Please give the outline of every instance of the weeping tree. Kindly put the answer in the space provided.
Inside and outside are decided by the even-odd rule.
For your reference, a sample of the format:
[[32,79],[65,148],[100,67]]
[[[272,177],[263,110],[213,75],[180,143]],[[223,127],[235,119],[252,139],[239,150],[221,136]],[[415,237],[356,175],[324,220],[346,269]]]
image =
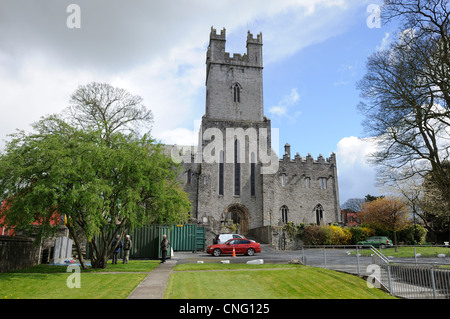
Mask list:
[[[0,196],[5,202],[0,218],[4,216],[4,222],[11,227],[27,230],[34,221],[39,221],[37,241],[54,233],[55,228],[50,221],[62,214],[66,215],[67,226],[77,248],[82,266],[86,268],[80,248],[80,239],[87,239],[92,253],[91,263],[94,268],[104,268],[110,255],[115,248],[111,244],[117,235],[122,236],[128,228],[151,223],[162,223],[185,222],[188,218],[190,204],[188,196],[183,190],[178,179],[179,167],[164,153],[161,145],[157,144],[146,134],[141,136],[132,130],[117,125],[113,117],[121,111],[125,114],[137,114],[124,112],[124,106],[113,107],[120,96],[111,99],[86,102],[83,116],[100,109],[102,114],[103,121],[83,122],[83,126],[62,116],[54,115],[43,119],[33,125],[34,131],[31,135],[21,131],[11,135],[11,140],[7,142],[5,152],[0,155]],[[123,118],[123,123],[133,123]],[[140,120],[150,119],[147,115]],[[129,103],[126,107],[134,108]]]

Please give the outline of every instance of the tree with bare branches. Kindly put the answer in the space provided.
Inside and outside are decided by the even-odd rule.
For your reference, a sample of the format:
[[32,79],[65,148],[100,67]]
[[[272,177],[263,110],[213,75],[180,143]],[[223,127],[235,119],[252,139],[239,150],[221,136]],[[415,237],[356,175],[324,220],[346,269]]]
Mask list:
[[367,73],[357,85],[365,102],[360,103],[359,109],[366,117],[364,124],[367,133],[377,138],[378,150],[373,154],[372,161],[380,166],[387,180],[405,179],[418,175],[424,178],[427,174],[432,176],[434,183],[446,205],[450,208],[450,176],[445,174],[444,163],[450,159],[450,34],[449,26],[450,10],[448,0],[390,0],[385,2],[382,11],[382,21],[389,22],[394,20],[402,22],[402,28],[396,41],[386,50],[377,51],[370,56],[367,62]]
[[101,132],[103,140],[109,141],[112,134],[117,131],[126,132],[139,133],[139,129],[149,129],[153,119],[152,112],[144,106],[142,97],[130,94],[127,90],[114,87],[108,84],[92,82],[86,85],[79,86],[77,90],[70,96],[70,105],[68,109],[69,118],[78,126],[84,129],[93,129]]

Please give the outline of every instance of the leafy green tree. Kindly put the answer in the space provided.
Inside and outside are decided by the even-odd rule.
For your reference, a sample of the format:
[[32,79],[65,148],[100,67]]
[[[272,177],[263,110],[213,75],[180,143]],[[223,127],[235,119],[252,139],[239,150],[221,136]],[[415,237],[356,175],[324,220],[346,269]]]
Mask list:
[[[23,132],[16,133],[6,147],[5,153],[0,156],[0,195],[6,202],[5,209],[2,213],[6,223],[19,229],[29,230],[33,221],[40,221],[37,239],[51,235],[56,228],[49,223],[52,218],[58,218],[58,214],[65,214],[67,218],[67,226],[79,250],[79,238],[87,238],[92,252],[92,266],[98,268],[104,268],[112,250],[111,244],[116,235],[122,236],[128,228],[151,223],[169,223],[187,221],[190,204],[188,197],[179,184],[177,165],[168,156],[164,155],[162,147],[146,136],[140,138],[120,133],[111,134],[108,144],[96,131],[84,131],[74,128],[57,117],[53,116],[42,120],[34,125],[35,133],[27,135]],[[84,267],[84,261],[79,251],[81,262]]]
[[35,132],[27,135],[22,131],[12,134],[4,153],[0,155],[0,197],[5,203],[0,216],[8,226],[23,230],[30,230],[33,222],[38,221],[40,225],[37,229],[36,240],[52,235],[56,229],[50,221],[65,213],[68,228],[77,248],[81,264],[86,267],[80,247],[80,240],[89,240],[92,267],[104,268],[110,255],[115,248],[111,244],[117,235],[122,237],[127,229],[151,223],[166,223],[185,222],[189,219],[190,203],[189,198],[180,185],[179,168],[164,152],[163,146],[157,144],[147,135],[139,136],[132,123],[150,124],[152,114],[140,104],[141,98],[129,95],[126,91],[94,83],[77,90],[71,98],[78,97],[77,108],[71,110],[69,118],[55,115],[43,119],[33,125]]

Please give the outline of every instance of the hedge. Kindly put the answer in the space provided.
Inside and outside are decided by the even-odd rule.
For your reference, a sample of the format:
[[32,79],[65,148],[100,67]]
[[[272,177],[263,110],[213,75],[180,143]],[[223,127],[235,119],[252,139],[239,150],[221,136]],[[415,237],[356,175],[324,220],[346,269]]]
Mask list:
[[[358,242],[372,236],[389,236],[392,240],[393,236],[391,231],[376,229],[365,226],[342,227],[335,225],[330,225],[324,226],[299,224],[298,226],[290,225],[289,230],[291,237],[297,237],[304,241],[304,245],[354,245]],[[408,245],[418,244],[424,242],[426,234],[426,230],[420,225],[409,225],[397,232],[398,241]]]

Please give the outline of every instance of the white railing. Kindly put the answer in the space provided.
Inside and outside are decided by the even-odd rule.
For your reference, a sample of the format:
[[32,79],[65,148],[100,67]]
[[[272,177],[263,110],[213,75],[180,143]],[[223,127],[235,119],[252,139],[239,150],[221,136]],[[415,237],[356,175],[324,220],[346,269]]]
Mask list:
[[[409,299],[417,298],[426,299],[450,299],[450,258],[446,257],[439,262],[434,261],[430,262],[420,261],[417,258],[406,260],[399,258],[392,259],[387,257],[379,250],[372,246],[363,246],[369,249],[361,250],[360,246],[352,245],[345,246],[303,246],[301,252],[301,260],[304,265],[327,268],[354,274],[359,276],[365,278],[379,288],[383,288],[392,295]],[[370,250],[370,256],[363,256],[361,252],[366,252]]]

